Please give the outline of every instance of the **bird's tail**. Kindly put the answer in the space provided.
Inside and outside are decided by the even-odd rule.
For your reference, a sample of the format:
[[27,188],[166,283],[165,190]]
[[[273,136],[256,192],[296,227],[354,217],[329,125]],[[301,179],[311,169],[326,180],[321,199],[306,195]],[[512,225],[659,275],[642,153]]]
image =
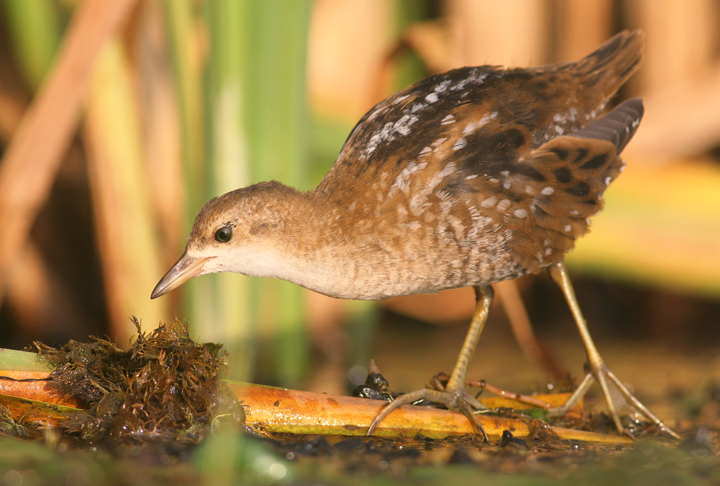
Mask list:
[[622,31],[607,41],[592,53],[574,64],[573,71],[586,77],[584,84],[586,88],[605,95],[609,99],[641,65],[645,41],[645,34],[639,30],[632,31]]

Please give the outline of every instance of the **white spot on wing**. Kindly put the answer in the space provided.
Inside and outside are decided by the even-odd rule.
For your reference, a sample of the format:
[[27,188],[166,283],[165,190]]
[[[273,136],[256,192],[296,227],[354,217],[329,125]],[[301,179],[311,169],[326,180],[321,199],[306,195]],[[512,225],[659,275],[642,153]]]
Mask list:
[[369,140],[366,148],[366,152],[362,155],[369,156],[374,152],[381,143],[393,140],[395,138],[394,134],[399,134],[403,136],[408,136],[411,132],[410,127],[420,118],[415,115],[405,115],[395,122],[387,122],[381,129],[375,131]]
[[459,150],[463,148],[467,145],[467,142],[465,138],[461,138],[457,140],[453,146],[453,150],[455,151]]
[[425,97],[425,101],[426,101],[430,104],[437,102],[439,98],[437,94],[437,93],[434,92],[429,94]]
[[396,99],[393,101],[393,105],[397,104],[403,101],[404,100],[409,97],[409,94],[401,96],[400,96]]
[[494,207],[497,202],[497,197],[493,196],[489,198],[488,198],[481,202],[481,207],[486,208]]
[[475,123],[471,122],[467,124],[463,132],[463,135],[473,132],[487,124],[491,120],[497,117],[498,112],[494,112],[490,114],[485,114],[480,120]]
[[377,110],[373,111],[374,112],[368,117],[367,121],[371,121],[372,120],[380,113],[384,112],[387,109],[385,108],[378,108]]
[[542,189],[541,194],[544,196],[549,196],[553,194],[554,192],[554,188],[550,186],[549,186]]
[[446,80],[441,83],[435,86],[434,91],[440,93],[446,91],[449,86],[452,82],[450,80]]
[[387,140],[391,137],[391,133],[394,123],[390,122],[385,124],[382,129],[377,131],[372,135],[370,139],[366,150],[368,155],[372,154],[383,140]]
[[400,191],[408,195],[410,186],[410,180],[411,176],[427,167],[427,163],[423,162],[418,164],[411,160],[396,178],[388,193],[388,199]]
[[411,108],[411,112],[414,113],[423,109],[426,105],[422,103],[415,103]]
[[456,165],[454,162],[450,162],[437,174],[439,175],[441,179],[456,172]]
[[396,122],[393,127],[393,131],[399,133],[404,136],[410,135],[410,127],[418,120],[418,116],[414,115],[404,115],[401,119]]
[[467,79],[463,79],[451,87],[450,86],[450,91],[458,91],[464,89],[468,81]]

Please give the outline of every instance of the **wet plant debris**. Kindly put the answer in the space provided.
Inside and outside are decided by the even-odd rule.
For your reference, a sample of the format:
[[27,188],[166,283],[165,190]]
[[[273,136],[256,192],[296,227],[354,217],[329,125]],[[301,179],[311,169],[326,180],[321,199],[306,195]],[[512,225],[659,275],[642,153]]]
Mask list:
[[81,443],[106,446],[160,444],[181,446],[199,443],[205,436],[210,426],[220,418],[239,424],[244,423],[244,413],[236,397],[221,381],[227,369],[226,354],[221,345],[211,343],[199,344],[190,339],[187,324],[176,319],[148,333],[142,331],[138,319],[132,318],[139,333],[128,351],[123,351],[110,341],[95,337],[91,343],[72,341],[60,348],[55,348],[36,342],[35,347],[40,356],[53,370],[50,376],[52,387],[63,396],[77,400],[88,409],[72,413],[62,423],[63,433]]

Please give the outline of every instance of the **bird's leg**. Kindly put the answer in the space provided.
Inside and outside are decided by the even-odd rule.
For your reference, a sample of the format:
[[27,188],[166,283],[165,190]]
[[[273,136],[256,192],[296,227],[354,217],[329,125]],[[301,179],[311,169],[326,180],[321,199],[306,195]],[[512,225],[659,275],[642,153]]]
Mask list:
[[489,286],[487,287],[474,287],[476,296],[476,305],[473,314],[472,321],[459,355],[456,364],[445,388],[445,391],[456,392],[465,389],[465,383],[469,362],[474,352],[487,319],[494,295],[494,290]]
[[558,263],[548,267],[549,274],[560,287],[569,305],[586,350],[590,370],[579,387],[563,406],[551,410],[549,415],[556,416],[563,415],[573,408],[586,393],[593,381],[597,380],[605,398],[609,413],[620,433],[625,433],[609,388],[609,382],[616,387],[620,393],[633,407],[662,431],[677,439],[681,438],[647,409],[642,403],[638,401],[609,369],[600,355],[590,335],[588,328],[577,301],[573,287],[563,263]]
[[395,399],[377,414],[367,432],[367,436],[371,435],[375,429],[392,411],[401,406],[422,399],[445,405],[449,409],[459,409],[471,422],[478,433],[482,434],[486,442],[488,437],[480,422],[472,411],[484,408],[475,397],[468,393],[465,387],[466,376],[469,361],[474,352],[488,316],[494,294],[492,287],[475,287],[476,303],[470,327],[464,342],[454,369],[443,391],[428,389],[426,388],[402,395]]

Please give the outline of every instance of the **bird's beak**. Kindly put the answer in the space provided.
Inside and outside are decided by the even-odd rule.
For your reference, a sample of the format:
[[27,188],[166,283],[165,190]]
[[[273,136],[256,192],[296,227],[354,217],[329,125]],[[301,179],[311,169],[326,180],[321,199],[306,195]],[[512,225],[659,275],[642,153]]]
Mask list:
[[166,274],[158,283],[151,293],[151,300],[163,295],[178,287],[190,279],[202,273],[204,265],[211,257],[196,258],[190,257],[185,252],[178,261]]

